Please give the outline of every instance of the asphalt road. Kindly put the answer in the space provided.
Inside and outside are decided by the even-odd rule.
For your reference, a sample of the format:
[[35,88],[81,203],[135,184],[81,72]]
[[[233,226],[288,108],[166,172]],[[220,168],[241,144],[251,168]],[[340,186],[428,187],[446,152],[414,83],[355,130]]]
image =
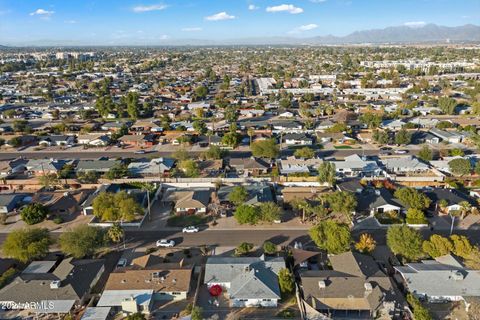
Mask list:
[[[153,246],[156,240],[165,238],[175,240],[176,244],[180,246],[198,246],[205,245],[214,246],[235,247],[244,242],[250,242],[257,246],[261,245],[266,241],[270,241],[278,245],[287,245],[292,244],[297,241],[307,244],[312,242],[306,230],[259,230],[251,229],[249,230],[206,230],[191,234],[184,234],[176,230],[168,231],[127,231],[126,238],[128,242],[133,242],[139,245],[146,246]],[[369,230],[353,231],[353,239],[357,239],[361,233],[371,233],[379,245],[386,244],[386,229],[376,229],[374,230]],[[473,244],[480,244],[480,232],[476,231],[455,230],[454,234],[464,235],[468,237]],[[449,230],[437,231],[433,231],[424,228],[421,232],[425,240],[433,234],[440,234],[444,236],[449,236]],[[0,233],[0,245],[5,239],[8,233]],[[53,232],[51,234],[53,238],[57,238],[61,233]]]
[[[22,156],[28,159],[42,159],[46,158],[67,159],[95,159],[100,157],[123,158],[134,158],[157,157],[169,157],[173,152],[162,152],[154,151],[143,154],[135,154],[134,151],[83,151],[79,152],[63,151],[38,151],[36,152],[0,152],[0,160],[4,160],[13,159]],[[354,154],[367,155],[378,155],[379,150],[377,149],[362,150],[358,149],[338,149],[336,150],[321,150],[316,153],[320,157],[335,157],[342,158]],[[247,151],[230,151],[229,156],[233,158],[242,158],[251,156],[251,152]],[[281,151],[281,157],[292,156],[295,150],[290,149],[286,149]],[[190,151],[189,153],[193,155],[197,155],[201,153],[200,151]],[[418,150],[411,150],[409,154],[416,154]]]

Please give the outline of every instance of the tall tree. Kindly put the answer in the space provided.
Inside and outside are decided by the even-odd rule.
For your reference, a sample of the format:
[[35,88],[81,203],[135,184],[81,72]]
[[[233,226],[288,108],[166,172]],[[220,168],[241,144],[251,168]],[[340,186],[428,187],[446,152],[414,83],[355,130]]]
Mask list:
[[392,226],[388,229],[387,234],[387,244],[391,251],[395,254],[401,255],[405,258],[410,261],[415,261],[423,257],[424,255],[422,248],[423,240],[420,234],[417,230],[411,228],[405,225],[400,226]]
[[335,177],[336,173],[335,164],[331,162],[327,161],[323,161],[325,162],[321,163],[318,169],[318,181],[321,183],[327,183],[330,185],[334,185],[335,183]]
[[20,229],[11,231],[7,236],[2,247],[2,251],[5,256],[15,259],[23,263],[36,259],[44,257],[49,251],[49,247],[53,242],[49,235],[48,229],[33,228],[31,229]]
[[339,224],[333,221],[329,220],[327,221],[323,221],[313,227],[309,230],[309,234],[312,239],[317,246],[321,249],[325,250],[331,254],[337,254],[345,252],[350,250],[351,239],[351,235],[350,230],[348,226],[344,224]]
[[63,252],[72,256],[75,258],[81,258],[92,255],[99,248],[104,244],[103,239],[103,234],[101,230],[97,228],[86,225],[81,225],[77,227],[68,231],[64,232],[60,235],[59,241],[60,247]]

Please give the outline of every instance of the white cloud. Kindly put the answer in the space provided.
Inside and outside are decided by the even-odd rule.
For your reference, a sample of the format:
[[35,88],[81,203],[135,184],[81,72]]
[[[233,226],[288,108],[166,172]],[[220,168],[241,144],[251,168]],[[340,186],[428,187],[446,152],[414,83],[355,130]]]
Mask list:
[[65,20],[64,23],[69,24],[75,24],[78,22],[75,20]]
[[268,12],[273,12],[271,13],[278,12],[287,12],[291,14],[298,14],[303,13],[304,10],[301,8],[293,6],[295,5],[289,4],[282,4],[277,6],[267,7],[266,10]]
[[404,23],[405,26],[413,28],[417,28],[422,27],[426,25],[426,22],[422,21],[410,21],[412,22],[408,22]]
[[258,10],[259,8],[259,7],[253,4],[251,4],[248,6],[248,10],[255,11],[253,10]]
[[170,36],[165,34],[164,35],[160,35],[159,40],[166,40],[170,39]]
[[30,12],[30,16],[34,16],[36,15],[40,16],[44,18],[48,18],[55,13],[54,11],[50,11],[40,8],[35,11],[31,13]]
[[206,20],[211,21],[215,21],[228,20],[235,19],[235,16],[231,15],[224,11],[225,12],[220,12],[216,14],[209,16],[205,17]]
[[200,27],[185,27],[187,28],[182,28],[181,31],[188,32],[198,32],[204,30]]
[[161,4],[158,4],[154,5],[150,5],[146,6],[144,5],[140,5],[132,8],[133,12],[140,13],[146,12],[157,11],[163,10],[167,8],[167,5]]
[[294,34],[303,32],[313,30],[319,27],[318,26],[317,24],[306,24],[308,25],[303,25],[292,30],[287,33],[292,34]]

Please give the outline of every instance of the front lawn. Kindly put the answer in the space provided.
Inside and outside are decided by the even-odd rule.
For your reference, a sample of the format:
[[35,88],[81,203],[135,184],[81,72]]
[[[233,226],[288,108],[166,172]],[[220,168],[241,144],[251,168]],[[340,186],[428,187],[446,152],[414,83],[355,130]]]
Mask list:
[[207,223],[209,219],[207,216],[201,215],[172,215],[167,221],[167,225],[170,227],[179,227],[196,226],[200,225],[205,224]]

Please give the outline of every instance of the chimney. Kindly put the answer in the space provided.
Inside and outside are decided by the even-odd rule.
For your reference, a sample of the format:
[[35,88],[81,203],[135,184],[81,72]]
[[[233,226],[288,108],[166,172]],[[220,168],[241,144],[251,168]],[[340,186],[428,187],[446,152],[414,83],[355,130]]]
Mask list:
[[371,292],[373,289],[372,284],[370,282],[366,282],[365,281],[364,286],[366,292]]
[[326,287],[326,282],[324,280],[320,280],[318,283],[320,289],[325,289]]

